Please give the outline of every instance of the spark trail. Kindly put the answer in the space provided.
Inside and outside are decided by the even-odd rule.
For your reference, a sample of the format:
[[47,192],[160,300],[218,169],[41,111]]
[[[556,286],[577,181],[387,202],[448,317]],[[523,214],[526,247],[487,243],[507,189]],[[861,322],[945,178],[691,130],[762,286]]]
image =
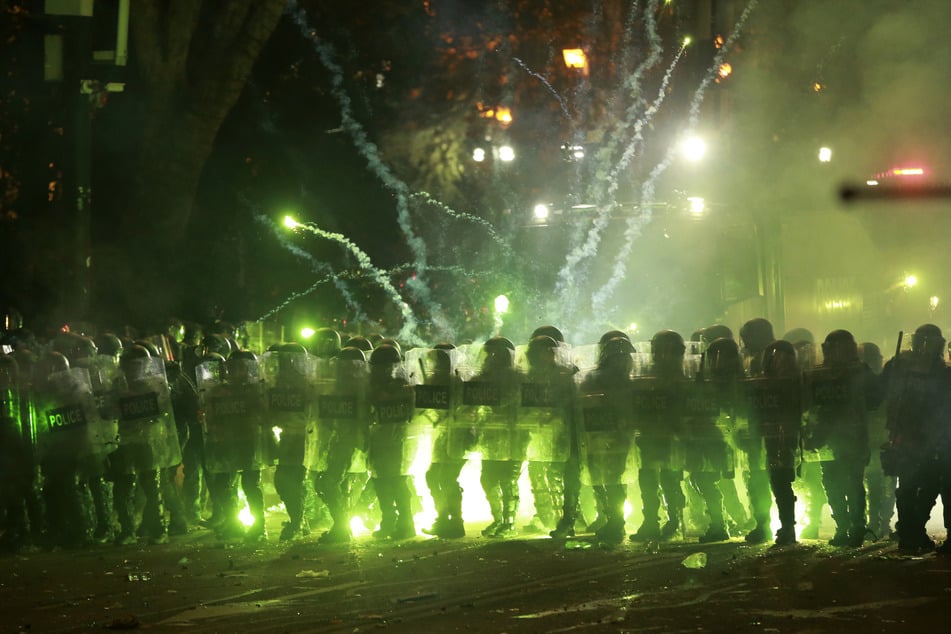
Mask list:
[[297,223],[294,229],[300,229],[311,233],[317,236],[336,242],[348,250],[355,258],[360,269],[366,271],[370,276],[388,295],[400,311],[403,319],[403,325],[396,338],[414,345],[424,345],[416,333],[417,321],[411,309],[393,285],[384,271],[374,266],[369,256],[353,242],[342,234],[325,231],[312,223]]
[[411,195],[410,199],[432,207],[455,219],[467,221],[484,227],[486,231],[494,242],[502,249],[505,255],[512,255],[511,246],[498,232],[493,224],[483,218],[467,213],[455,211],[440,201],[434,198],[428,192],[418,192]]
[[[577,289],[572,287],[572,283],[578,281],[580,275],[585,276],[587,272],[579,272],[583,260],[593,258],[597,253],[603,233],[610,221],[611,214],[616,207],[615,195],[619,186],[619,175],[628,165],[634,156],[637,149],[643,142],[643,130],[652,120],[665,100],[669,84],[674,72],[686,49],[685,43],[665,71],[656,97],[642,116],[633,123],[634,132],[624,151],[605,179],[607,184],[599,199],[603,201],[599,208],[599,212],[587,234],[585,242],[575,247],[568,255],[565,263],[559,273],[559,279],[556,288],[556,296],[561,297],[561,304],[570,306],[577,305]],[[641,227],[650,221],[650,214],[643,214],[631,217],[628,221],[629,233],[632,223],[637,225],[638,234]],[[631,247],[628,243],[621,249],[629,254]],[[642,198],[641,203],[650,203],[650,200]],[[600,291],[594,297],[601,297]]]
[[[641,235],[642,229],[650,219],[649,213],[646,218],[634,217],[628,220],[624,236],[623,246],[616,255],[611,278],[592,295],[592,303],[595,311],[604,311],[607,303],[619,284],[627,277],[627,259],[633,247],[634,240]],[[700,84],[695,92],[690,105],[687,130],[696,127],[699,117],[699,110],[707,88],[713,80],[726,55],[740,35],[750,15],[757,5],[757,0],[751,0],[743,11],[732,32],[718,52]],[[657,180],[670,165],[676,152],[676,147],[670,147],[663,160],[653,168],[641,189],[641,203],[650,203],[653,199]]]
[[559,103],[561,107],[562,113],[567,120],[572,121],[572,118],[569,112],[566,100],[559,94],[544,76],[534,71],[523,62],[520,58],[512,56],[512,59],[524,70],[531,76],[539,80],[556,99]]
[[334,272],[329,264],[317,260],[309,253],[288,241],[286,237],[268,217],[260,213],[254,215],[255,221],[267,227],[272,233],[282,247],[297,257],[307,262],[315,273],[327,274],[326,276],[304,291],[293,294],[278,306],[261,317],[257,321],[262,321],[298,299],[308,294],[321,285],[329,281],[333,283],[349,308],[353,311],[355,318],[359,320],[367,318],[362,308],[352,295],[340,275]]
[[350,136],[357,150],[366,161],[371,170],[395,198],[398,224],[417,264],[417,278],[409,285],[411,290],[430,311],[436,321],[444,327],[448,324],[440,308],[434,301],[424,278],[428,267],[426,243],[413,229],[408,206],[409,187],[393,174],[392,170],[383,162],[379,148],[369,140],[365,131],[354,115],[351,100],[343,86],[343,69],[335,60],[335,52],[332,46],[319,38],[315,29],[310,26],[306,13],[295,0],[290,0],[286,11],[297,25],[302,36],[311,42],[322,64],[331,73],[331,92],[340,107],[341,126]]

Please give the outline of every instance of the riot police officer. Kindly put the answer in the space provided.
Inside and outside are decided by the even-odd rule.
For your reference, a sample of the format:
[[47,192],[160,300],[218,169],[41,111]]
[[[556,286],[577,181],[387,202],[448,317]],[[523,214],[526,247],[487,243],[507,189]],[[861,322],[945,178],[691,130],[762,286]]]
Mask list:
[[[821,455],[816,452],[803,452],[804,461],[798,466],[799,476],[794,485],[800,496],[804,498],[807,523],[799,533],[803,539],[818,539],[824,507],[827,503],[826,493],[822,482]],[[795,328],[788,331],[783,338],[794,346],[799,367],[801,372],[811,371],[818,363],[814,337],[811,331],[805,328]],[[803,425],[808,428],[812,426],[809,419],[811,412],[805,411]]]
[[627,338],[618,336],[601,343],[597,366],[585,375],[580,384],[580,416],[579,425],[584,469],[594,490],[598,514],[604,521],[595,530],[597,541],[609,545],[616,545],[623,541],[625,530],[624,506],[627,496],[627,483],[633,480],[628,461],[634,430],[634,420],[631,394],[634,347]]
[[482,532],[485,537],[506,537],[516,534],[515,521],[519,503],[518,482],[528,440],[520,437],[515,429],[519,390],[519,382],[514,359],[515,346],[508,338],[494,336],[484,343],[482,350],[484,356],[479,373],[464,385],[463,403],[474,416],[472,420],[478,432],[478,443],[483,455],[480,481],[494,519]]
[[[684,413],[682,398],[686,382],[684,374],[684,358],[686,347],[681,334],[665,329],[655,334],[651,341],[651,362],[650,377],[636,380],[634,388],[637,436],[635,440],[640,459],[638,478],[641,491],[644,519],[637,532],[630,537],[634,541],[646,541],[671,538],[680,532],[686,500],[682,487],[683,465],[676,460],[677,436],[683,434]],[[659,513],[662,501],[666,503],[667,520],[661,528],[659,522]]]
[[897,530],[900,550],[911,553],[934,550],[935,544],[926,532],[926,524],[941,487],[938,452],[945,433],[945,411],[948,388],[948,371],[943,357],[945,340],[939,327],[925,323],[913,333],[911,351],[898,354],[886,363],[882,376],[887,402],[886,408],[889,445],[883,450],[882,461],[886,474],[897,476],[896,504],[898,516]]
[[837,330],[828,334],[822,346],[824,359],[822,365],[806,375],[807,405],[815,414],[815,424],[805,442],[806,448],[820,448],[827,445],[831,450],[833,459],[822,463],[823,483],[836,526],[835,534],[829,544],[837,546],[862,546],[866,533],[866,494],[864,480],[864,470],[869,460],[867,413],[881,402],[877,379],[868,367],[859,360],[857,345],[852,334],[845,330]]
[[460,404],[462,395],[462,379],[459,374],[459,362],[454,344],[442,343],[413,355],[422,373],[422,383],[416,385],[415,411],[418,422],[428,421],[434,432],[431,464],[426,474],[426,482],[432,497],[437,516],[432,527],[422,529],[425,533],[447,539],[465,537],[465,530],[462,509],[462,489],[459,483],[459,476],[465,464],[464,453],[471,447],[463,446],[456,452],[452,442],[459,436],[460,431],[455,424],[456,407]]
[[780,340],[769,343],[763,353],[761,371],[747,382],[747,394],[750,404],[749,423],[753,431],[751,436],[763,439],[770,485],[776,504],[781,525],[775,536],[775,544],[781,546],[796,543],[795,522],[795,507],[796,497],[792,488],[796,475],[796,461],[799,448],[802,417],[802,392],[801,377],[794,346],[787,341]]
[[[572,417],[576,406],[576,385],[573,378],[574,373],[566,356],[567,348],[549,335],[536,335],[529,342],[525,356],[527,367],[523,372],[518,424],[529,433],[528,469],[535,505],[535,515],[532,526],[537,530],[542,528],[547,532],[555,527],[555,510],[562,511],[565,505],[565,471],[571,452]],[[577,497],[573,504],[577,507]]]
[[29,525],[27,510],[30,488],[30,460],[28,444],[29,430],[24,430],[21,414],[19,369],[15,357],[0,354],[0,515],[3,533],[0,539],[0,549],[15,550],[30,544]]
[[317,494],[329,509],[333,522],[331,528],[320,537],[320,544],[346,543],[351,538],[348,478],[353,463],[365,450],[369,415],[367,399],[368,382],[366,357],[363,351],[355,347],[343,347],[333,361],[333,375],[321,378],[318,387],[318,421],[316,433],[308,437],[307,466],[314,475]]
[[404,372],[400,351],[391,344],[380,343],[372,352],[369,360],[370,368],[369,388],[370,416],[368,462],[381,514],[380,529],[374,533],[374,537],[398,540],[414,537],[416,533],[412,512],[412,502],[409,470],[415,457],[419,439],[417,425],[413,425],[415,393]]
[[[865,476],[868,499],[869,528],[878,537],[889,537],[891,533],[891,520],[895,510],[895,494],[897,483],[894,476],[886,475],[882,468],[880,447],[888,442],[885,410],[882,406],[869,413],[869,442],[871,458],[865,472]],[[873,374],[881,375],[883,368],[883,357],[878,346],[871,342],[864,342],[859,345],[859,354],[862,361],[868,365]]]
[[289,541],[309,534],[303,515],[304,509],[305,447],[308,435],[313,432],[314,418],[314,390],[316,379],[316,361],[301,344],[291,342],[274,346],[265,356],[265,374],[268,392],[268,413],[271,425],[280,430],[276,450],[277,465],[274,474],[275,489],[284,503],[288,517],[280,536],[280,541]]
[[[211,493],[216,511],[224,520],[219,530],[219,537],[242,537],[249,543],[266,542],[264,499],[260,481],[261,469],[269,465],[275,448],[274,438],[267,424],[265,391],[259,372],[257,356],[248,351],[237,351],[226,361],[214,354],[198,368],[199,391],[203,414],[205,467],[210,475]],[[239,526],[233,486],[238,474],[253,522],[246,532]]]
[[113,471],[115,505],[121,531],[116,539],[121,545],[134,543],[138,534],[135,510],[135,492],[137,486],[143,492],[145,499],[141,525],[142,532],[151,543],[166,543],[168,538],[163,495],[160,485],[160,471],[181,463],[181,451],[163,359],[152,356],[144,346],[134,344],[124,348],[119,362],[121,373],[118,388],[119,448],[111,458],[110,465]]
[[[751,424],[748,429],[748,433],[738,438],[740,449],[745,453],[748,469],[745,475],[752,516],[755,522],[754,528],[748,532],[745,538],[748,543],[759,544],[767,542],[772,536],[770,525],[770,518],[772,502],[763,438],[756,425]],[[763,352],[774,339],[772,324],[764,318],[754,318],[744,323],[740,331],[740,338],[743,345],[744,361],[748,376],[758,376],[762,371]]]

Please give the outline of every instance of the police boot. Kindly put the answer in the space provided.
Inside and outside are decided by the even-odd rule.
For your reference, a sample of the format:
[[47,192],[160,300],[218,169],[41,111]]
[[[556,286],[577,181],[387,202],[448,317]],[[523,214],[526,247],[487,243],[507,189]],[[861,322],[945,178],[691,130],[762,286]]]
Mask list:
[[604,486],[598,485],[594,485],[592,489],[595,501],[596,513],[596,518],[585,528],[589,532],[596,532],[606,523],[608,518],[607,511],[608,504],[606,491]]
[[668,507],[668,520],[661,528],[661,538],[666,540],[675,538],[678,534],[682,532],[683,518],[683,508]]
[[781,525],[776,534],[774,543],[778,546],[790,545],[796,543],[795,524],[795,506],[796,498],[793,494],[791,488],[787,492],[781,492],[777,491],[775,494],[779,518]]
[[595,534],[599,543],[613,546],[623,542],[625,533],[625,522],[623,512],[624,503],[626,499],[626,487],[622,485],[610,485],[605,488],[607,507],[607,521]]
[[278,465],[275,471],[275,487],[284,504],[289,519],[284,523],[280,537],[280,541],[290,541],[303,537],[303,486],[304,470],[302,466]]
[[115,533],[113,522],[113,497],[112,486],[101,477],[97,477],[89,481],[95,510],[96,521],[93,539],[99,543],[108,543],[114,539]]
[[502,522],[492,536],[502,538],[509,537],[513,537],[517,535],[517,530],[515,524],[519,501],[518,497],[507,496],[503,503],[503,518]]
[[143,509],[142,524],[143,534],[148,540],[151,545],[168,543],[168,530],[165,518],[165,509],[160,484],[160,475],[158,470],[152,470],[139,474],[139,481],[145,497],[145,505]]
[[243,471],[242,476],[242,488],[245,494],[249,510],[254,522],[248,529],[244,538],[247,543],[266,543],[267,537],[264,496],[260,484],[260,471]]
[[408,476],[401,476],[394,480],[394,501],[398,517],[392,538],[396,540],[401,540],[414,538],[417,534],[413,514],[413,502],[414,496],[410,488]]
[[726,525],[723,512],[723,498],[716,481],[718,474],[704,472],[697,474],[694,480],[703,498],[709,521],[707,530],[699,539],[699,543],[708,543],[726,541],[730,538]]
[[487,527],[482,530],[482,535],[488,537],[494,536],[496,532],[503,523],[504,519],[503,503],[500,490],[496,487],[488,487],[483,483],[483,487],[493,520]]
[[761,544],[771,540],[772,534],[770,526],[770,516],[772,500],[768,474],[765,470],[753,470],[749,472],[748,490],[755,526],[745,537],[746,542],[752,544]]
[[123,474],[116,477],[113,489],[114,500],[119,527],[119,532],[116,536],[115,543],[119,545],[128,545],[137,543],[136,528],[135,499],[135,476],[131,474]]
[[456,539],[465,537],[465,530],[462,512],[462,489],[454,481],[448,489],[447,502],[447,507],[448,515],[441,531],[438,536],[442,538],[451,539]]

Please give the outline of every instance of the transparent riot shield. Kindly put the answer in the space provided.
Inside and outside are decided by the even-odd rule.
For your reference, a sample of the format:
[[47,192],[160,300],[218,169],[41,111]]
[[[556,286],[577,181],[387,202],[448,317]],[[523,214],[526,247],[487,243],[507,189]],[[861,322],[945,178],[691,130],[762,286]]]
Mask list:
[[120,448],[126,449],[131,461],[122,461],[127,467],[142,470],[153,470],[179,465],[182,459],[163,359],[154,357],[146,359],[137,359],[125,368],[121,386],[117,391],[117,401]]
[[7,359],[0,368],[0,466],[0,471],[6,478],[12,478],[16,474],[25,472],[28,467],[28,457],[24,440],[24,427],[21,417],[21,406],[16,363],[11,359]]
[[267,408],[265,387],[258,375],[256,361],[251,359],[233,359],[228,362],[228,372],[223,378],[217,368],[218,363],[214,363],[214,368],[201,364],[196,370],[196,375],[199,379],[199,395],[203,416],[205,468],[211,473],[231,473],[242,470],[258,470],[270,463],[273,450],[270,441],[271,433],[267,423]]
[[693,473],[709,472],[732,475],[735,468],[732,449],[728,443],[726,433],[721,417],[721,386],[711,381],[687,380],[682,389],[683,430],[681,440],[684,447],[686,470]]
[[41,394],[41,408],[37,422],[37,438],[38,452],[41,459],[68,459],[82,462],[99,460],[117,449],[118,432],[115,420],[103,420],[99,414],[86,368],[76,368],[51,374],[44,383],[46,387]]
[[362,361],[336,359],[325,369],[316,385],[316,433],[308,437],[305,465],[312,471],[323,472],[331,468],[342,473],[367,470],[361,462],[365,461],[366,437],[369,420],[369,406],[367,396],[367,364]]
[[748,455],[748,460],[755,466],[758,459],[755,452],[762,452],[765,456],[765,466],[772,468],[797,468],[799,459],[800,433],[802,422],[802,386],[799,378],[772,378],[761,377],[743,380],[741,388],[745,394],[748,406],[749,427],[741,427],[738,433],[738,444]]
[[260,364],[265,385],[267,410],[267,424],[271,426],[277,442],[275,457],[281,465],[304,465],[308,435],[314,434],[316,417],[315,406],[317,371],[317,358],[303,352],[274,351],[263,355]]
[[372,477],[391,477],[409,474],[417,455],[420,437],[419,425],[414,424],[414,411],[415,395],[414,386],[402,381],[394,381],[384,386],[371,385],[368,463]]
[[595,369],[582,380],[579,399],[579,446],[582,462],[582,482],[594,486],[636,482],[637,468],[635,461],[635,452],[631,451],[634,434],[631,394],[627,384],[609,384],[600,380]]
[[865,461],[868,450],[868,421],[864,378],[866,370],[864,365],[856,364],[844,367],[818,367],[804,372],[804,404],[809,414],[810,426],[803,431],[807,443],[813,450],[804,452],[804,461],[822,461],[851,456]]
[[516,428],[516,421],[519,391],[516,375],[512,372],[505,381],[477,377],[462,384],[462,402],[450,427],[450,448],[455,458],[466,458],[470,452],[480,452],[482,460],[501,461],[524,460],[527,447],[527,437],[523,437]]
[[647,376],[634,378],[631,385],[632,403],[638,464],[640,468],[671,470],[683,470],[686,465],[685,449],[681,441],[684,430],[684,417],[683,402],[685,386],[691,381],[683,379],[663,379]]
[[[449,451],[450,427],[462,398],[462,382],[465,376],[459,362],[460,356],[457,350],[419,348],[407,351],[405,363],[410,382],[414,384],[415,399],[413,424],[417,426],[420,436],[420,442],[416,460],[418,465],[445,462],[453,459]],[[425,456],[428,443],[429,457]]]
[[575,383],[568,369],[563,371],[544,373],[530,373],[524,377],[520,385],[520,398],[517,419],[517,427],[528,436],[528,445],[525,458],[531,462],[566,462],[570,452],[570,436],[569,419],[575,400]]

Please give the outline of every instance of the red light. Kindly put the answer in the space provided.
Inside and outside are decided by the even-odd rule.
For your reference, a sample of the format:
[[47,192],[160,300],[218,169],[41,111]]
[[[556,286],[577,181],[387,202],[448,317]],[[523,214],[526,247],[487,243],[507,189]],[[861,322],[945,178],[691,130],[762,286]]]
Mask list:
[[924,173],[923,168],[895,168],[892,170],[892,174],[898,176],[908,176],[923,175]]

